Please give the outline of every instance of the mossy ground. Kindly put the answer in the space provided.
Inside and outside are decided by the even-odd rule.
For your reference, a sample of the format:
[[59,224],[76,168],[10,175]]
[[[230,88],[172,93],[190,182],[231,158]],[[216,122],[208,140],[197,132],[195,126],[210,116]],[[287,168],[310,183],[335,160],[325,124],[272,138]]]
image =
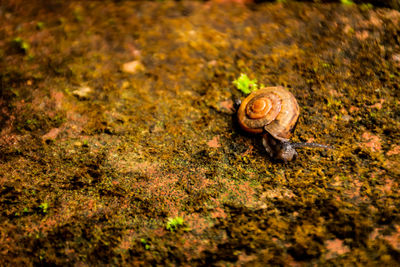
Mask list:
[[[141,264],[194,265],[212,264],[218,266],[257,263],[280,265],[394,265],[400,262],[400,194],[399,190],[400,160],[400,13],[393,10],[335,4],[273,3],[246,6],[191,2],[141,2],[55,1],[45,5],[40,1],[27,5],[16,0],[0,7],[0,186],[0,265],[72,265],[76,264],[103,265]],[[230,107],[233,96],[243,97],[231,82],[244,72],[264,85],[285,85],[296,96],[301,107],[301,115],[293,140],[318,142],[335,146],[331,151],[303,149],[295,161],[285,164],[269,159],[261,146],[260,138],[243,133],[237,127]],[[184,217],[185,226],[173,232],[166,230],[168,218]],[[124,62],[139,61],[141,67],[129,73],[121,70]]]

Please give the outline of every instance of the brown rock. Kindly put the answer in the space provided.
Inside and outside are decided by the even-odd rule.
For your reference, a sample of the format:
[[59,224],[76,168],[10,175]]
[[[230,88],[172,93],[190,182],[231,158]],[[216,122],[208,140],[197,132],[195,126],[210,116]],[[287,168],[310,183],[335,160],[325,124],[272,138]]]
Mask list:
[[45,140],[54,140],[58,135],[60,131],[60,129],[58,128],[52,128],[49,132],[42,136],[42,139]]
[[144,70],[144,66],[143,65],[140,61],[136,60],[135,60],[123,64],[121,69],[123,70],[121,71],[128,73],[133,74],[138,72]]
[[222,146],[219,143],[219,138],[220,137],[216,136],[214,138],[207,142],[207,145],[212,148],[217,148]]
[[369,148],[373,151],[375,152],[380,151],[382,147],[381,145],[381,141],[379,137],[369,132],[365,132],[362,135],[363,140],[364,138],[364,145]]

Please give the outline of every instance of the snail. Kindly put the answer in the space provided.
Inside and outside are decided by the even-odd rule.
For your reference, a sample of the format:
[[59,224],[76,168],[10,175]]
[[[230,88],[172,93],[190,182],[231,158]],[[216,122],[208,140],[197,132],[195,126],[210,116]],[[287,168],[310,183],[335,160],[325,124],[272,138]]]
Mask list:
[[238,122],[240,126],[244,131],[257,134],[263,134],[262,142],[268,154],[273,158],[283,160],[285,163],[292,160],[298,155],[295,148],[306,147],[321,148],[330,149],[330,146],[314,143],[291,143],[290,138],[295,129],[300,112],[299,106],[293,94],[283,87],[278,86],[274,87],[267,87],[253,92],[241,102],[237,112]]

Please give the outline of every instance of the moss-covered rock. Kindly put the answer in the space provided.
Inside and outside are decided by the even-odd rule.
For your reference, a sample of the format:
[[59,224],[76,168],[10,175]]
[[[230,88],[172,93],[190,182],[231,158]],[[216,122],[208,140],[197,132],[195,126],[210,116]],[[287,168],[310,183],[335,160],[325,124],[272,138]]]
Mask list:
[[[396,265],[400,260],[399,234],[400,228],[399,212],[400,112],[399,92],[400,76],[400,13],[394,10],[356,5],[300,3],[270,3],[243,5],[222,5],[211,2],[98,2],[38,1],[28,5],[16,0],[0,6],[0,265],[72,265],[84,263],[91,265],[241,265],[253,263],[276,265]],[[301,111],[293,141],[325,143],[334,146],[333,151],[302,149],[295,161],[285,164],[270,159],[262,147],[260,137],[243,133],[236,125],[232,99],[244,97],[232,82],[242,73],[266,86],[285,85],[297,98]],[[169,218],[182,218],[184,226],[172,231],[165,229]],[[30,45],[27,49],[15,49],[15,38]]]

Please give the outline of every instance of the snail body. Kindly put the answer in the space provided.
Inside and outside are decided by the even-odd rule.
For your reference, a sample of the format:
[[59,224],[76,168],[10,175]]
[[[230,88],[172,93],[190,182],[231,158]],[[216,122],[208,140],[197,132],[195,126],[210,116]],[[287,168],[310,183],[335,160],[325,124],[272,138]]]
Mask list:
[[290,138],[295,129],[300,112],[299,106],[296,99],[293,94],[283,87],[277,86],[275,87],[267,87],[253,92],[242,101],[237,112],[238,122],[240,126],[244,131],[256,134],[263,134],[263,145],[270,156],[284,161],[285,162],[290,161],[297,156],[296,147],[310,147],[331,148],[325,145],[302,143],[291,143]]

